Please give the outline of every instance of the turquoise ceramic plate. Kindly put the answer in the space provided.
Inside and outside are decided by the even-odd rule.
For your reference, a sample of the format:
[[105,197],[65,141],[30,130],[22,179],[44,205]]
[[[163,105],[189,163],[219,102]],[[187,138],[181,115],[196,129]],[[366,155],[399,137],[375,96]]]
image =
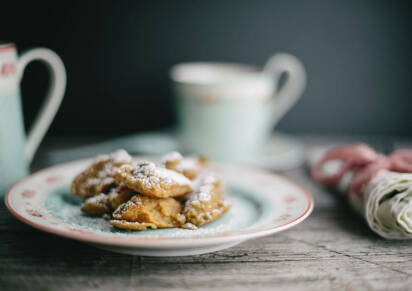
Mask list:
[[81,201],[69,194],[70,185],[72,178],[89,164],[91,160],[81,160],[48,168],[33,174],[20,181],[10,189],[5,198],[8,209],[20,220],[38,229],[58,235],[91,244],[97,247],[117,252],[140,255],[157,256],[171,256],[199,254],[219,250],[230,247],[246,240],[276,233],[289,228],[304,220],[310,213],[313,207],[313,202],[311,197],[306,191],[282,177],[261,170],[225,165],[214,165],[216,170],[224,180],[228,190],[226,194],[234,203],[232,208],[219,219],[196,230],[189,230],[177,228],[139,231],[124,231],[114,228],[105,219],[89,217],[81,213],[80,208]]

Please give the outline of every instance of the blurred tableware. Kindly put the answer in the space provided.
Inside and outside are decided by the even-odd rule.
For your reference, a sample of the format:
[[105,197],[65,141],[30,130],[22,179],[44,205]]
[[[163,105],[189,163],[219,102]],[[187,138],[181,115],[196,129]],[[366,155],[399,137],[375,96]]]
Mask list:
[[[221,161],[242,162],[262,151],[261,149],[268,141],[277,122],[288,112],[301,96],[304,90],[306,82],[306,76],[304,68],[300,61],[292,55],[281,53],[273,56],[266,62],[263,72],[252,66],[233,63],[198,62],[177,64],[171,70],[170,76],[172,80],[174,92],[177,98],[177,107],[179,126],[179,135],[182,143],[188,151],[204,154],[214,159]],[[283,72],[288,76],[284,85],[279,89],[279,81]]]
[[[33,174],[14,185],[9,191],[6,197],[6,205],[13,215],[22,221],[40,230],[87,243],[96,247],[115,252],[137,255],[152,256],[177,256],[201,254],[228,248],[247,240],[274,234],[295,226],[309,216],[313,208],[313,199],[304,189],[280,176],[260,170],[230,165],[214,164],[214,168],[222,178],[227,186],[227,195],[234,203],[232,208],[219,219],[196,230],[190,230],[178,228],[172,228],[138,231],[124,231],[116,229],[107,221],[88,216],[82,214],[79,206],[83,202],[70,194],[70,185],[73,178],[90,164],[91,160],[81,160],[54,166]],[[139,157],[144,160],[148,157]]]
[[[66,83],[66,74],[64,66],[60,58],[51,50],[44,48],[37,48],[29,50],[18,56],[15,44],[7,42],[1,42],[0,45],[0,195],[3,195],[7,189],[14,183],[23,177],[28,174],[28,167],[39,145],[54,117],[61,103],[65,91]],[[50,73],[50,87],[44,102],[26,138],[24,128],[19,85],[22,78],[25,66],[33,61],[41,61],[46,65]]]
[[[103,154],[112,152],[119,148],[122,148],[135,155],[162,155],[172,151],[177,151],[186,154],[188,154],[180,144],[174,131],[159,131],[155,132],[150,132],[140,133],[99,142],[82,142],[83,145],[76,144],[75,138],[72,144],[63,139],[59,142],[65,145],[57,149],[48,151],[42,156],[43,166],[55,164],[77,159],[93,157],[98,153]],[[256,155],[248,157],[244,162],[245,164],[275,171],[282,171],[291,169],[300,166],[305,158],[305,149],[303,144],[296,138],[280,132],[275,132]]]

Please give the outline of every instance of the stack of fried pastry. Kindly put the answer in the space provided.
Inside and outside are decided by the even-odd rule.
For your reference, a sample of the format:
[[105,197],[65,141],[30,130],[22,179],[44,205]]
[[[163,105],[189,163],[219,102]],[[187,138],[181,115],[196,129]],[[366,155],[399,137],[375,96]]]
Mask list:
[[231,202],[223,197],[224,188],[220,180],[209,168],[207,159],[203,157],[182,157],[179,153],[175,152],[166,155],[159,163],[134,160],[125,150],[119,150],[111,154],[98,157],[95,162],[77,176],[72,182],[71,193],[85,199],[81,210],[89,215],[109,218],[112,225],[119,228],[131,230],[143,230],[147,228],[161,228],[180,227],[192,229],[215,220],[227,211],[231,206]]

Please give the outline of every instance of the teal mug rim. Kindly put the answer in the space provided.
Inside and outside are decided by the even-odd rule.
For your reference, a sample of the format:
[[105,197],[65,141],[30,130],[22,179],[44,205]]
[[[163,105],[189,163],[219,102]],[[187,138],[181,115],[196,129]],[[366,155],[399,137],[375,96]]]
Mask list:
[[[172,82],[177,84],[199,86],[206,86],[227,84],[234,83],[238,83],[247,80],[255,79],[256,80],[262,79],[273,80],[273,74],[269,72],[260,71],[256,66],[240,63],[232,62],[217,62],[201,61],[199,62],[185,62],[176,64],[172,66],[169,72],[169,77]],[[234,68],[240,72],[239,76],[235,78],[231,79],[221,80],[203,81],[187,80],[183,80],[177,76],[177,71],[183,67],[187,67],[188,66],[198,66],[221,67],[229,67]]]

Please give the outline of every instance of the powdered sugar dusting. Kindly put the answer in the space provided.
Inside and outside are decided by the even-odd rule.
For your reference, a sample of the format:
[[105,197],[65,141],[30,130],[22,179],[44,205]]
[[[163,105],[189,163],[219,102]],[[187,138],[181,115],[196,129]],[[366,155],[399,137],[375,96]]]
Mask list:
[[113,177],[114,173],[117,169],[115,166],[121,165],[125,163],[132,163],[132,157],[124,150],[120,149],[108,155],[102,155],[97,158],[97,162],[102,161],[106,161],[102,170],[98,172],[96,178],[91,178],[85,183],[91,184],[102,183],[107,184],[105,183],[110,183],[114,181]]
[[209,184],[207,185],[201,186],[198,192],[197,199],[200,201],[207,202],[205,201],[210,201],[211,197],[211,195],[210,194],[213,188],[213,186]]
[[178,162],[182,160],[183,159],[182,155],[178,152],[173,152],[166,154],[162,159],[162,163],[174,162]]
[[193,224],[188,222],[181,226],[181,228],[185,229],[194,230],[198,229],[197,226],[196,226]]
[[122,149],[120,149],[110,154],[100,155],[96,158],[96,162],[104,160],[109,160],[114,161],[112,162],[116,164],[125,163],[129,163],[132,161],[132,157],[124,150]]
[[137,166],[132,168],[132,174],[134,179],[140,181],[144,185],[149,188],[154,188],[160,184],[167,185],[177,184],[182,185],[192,185],[192,182],[183,175],[171,170],[165,169],[167,168],[158,167],[152,162],[140,162]]
[[114,176],[117,170],[122,165],[132,163],[132,158],[125,150],[120,150],[108,155],[99,155],[92,164],[82,172],[76,176],[72,183],[72,193],[86,198],[98,194],[107,190],[114,184]]
[[219,180],[215,173],[213,172],[207,172],[202,175],[194,181],[193,182],[194,186],[193,184],[194,191],[190,194],[189,195],[188,199],[193,203],[199,203],[195,201],[208,201],[212,198],[211,197],[210,193],[213,189],[215,186],[213,185],[219,181]]
[[194,169],[198,167],[198,162],[197,158],[192,157],[188,157],[183,159],[182,159],[180,163],[177,165],[176,169],[181,172]]
[[130,162],[132,161],[132,157],[125,151],[126,150],[120,149],[110,155],[110,156],[116,164],[117,163]]
[[208,162],[205,157],[193,157],[195,156],[183,157],[179,152],[172,152],[163,157],[162,164],[165,168],[181,173],[191,180],[195,179],[199,174],[207,168]]

